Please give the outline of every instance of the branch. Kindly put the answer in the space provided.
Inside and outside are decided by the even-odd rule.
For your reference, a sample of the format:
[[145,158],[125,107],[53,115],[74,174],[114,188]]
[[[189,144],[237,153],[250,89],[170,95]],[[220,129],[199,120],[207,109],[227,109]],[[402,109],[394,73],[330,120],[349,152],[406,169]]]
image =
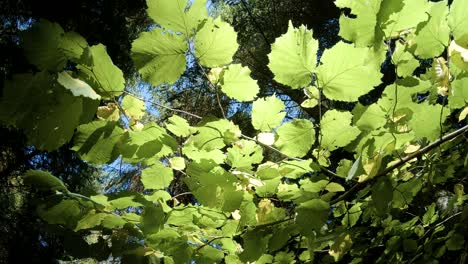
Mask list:
[[384,176],[389,173],[395,169],[399,168],[407,162],[428,152],[442,144],[463,134],[463,133],[468,131],[468,125],[465,126],[446,135],[437,140],[423,148],[401,159],[391,166],[385,169],[370,180],[358,183],[353,186],[346,192],[342,195],[335,199],[330,201],[331,206],[332,205],[346,199],[362,189],[369,184],[373,182],[380,177]]
[[241,0],[241,4],[242,4],[245,11],[247,11],[248,14],[252,21],[254,25],[258,30],[262,36],[268,46],[269,42],[269,41],[265,34],[257,22],[250,9],[247,5],[245,1],[246,0]]
[[218,237],[214,237],[209,240],[195,249],[195,251],[199,251],[200,250],[206,246],[210,244],[216,240],[226,238],[230,238],[225,236],[224,236],[220,236]]
[[198,59],[194,54],[190,52],[194,58],[195,61],[200,69],[200,71],[205,78],[208,84],[215,92],[216,97],[218,105],[222,114],[223,118],[226,119],[226,116],[222,105],[221,102],[219,94],[218,87],[211,82],[208,75],[207,74],[204,67],[201,65]]

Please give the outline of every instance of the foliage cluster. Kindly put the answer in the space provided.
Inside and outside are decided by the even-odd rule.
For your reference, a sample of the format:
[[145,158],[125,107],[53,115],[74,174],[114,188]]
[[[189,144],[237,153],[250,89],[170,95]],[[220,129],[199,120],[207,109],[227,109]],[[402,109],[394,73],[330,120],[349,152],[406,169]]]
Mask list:
[[[431,2],[424,0],[337,0],[334,5],[346,11],[339,18],[341,41],[318,56],[319,43],[305,26],[288,25],[287,31],[275,40],[268,55],[268,66],[278,83],[306,94],[301,108],[318,108],[318,118],[285,120],[285,104],[278,95],[258,96],[259,86],[248,67],[231,62],[239,47],[235,28],[220,18],[209,17],[204,0],[148,0],[148,13],[157,26],[143,33],[132,43],[131,56],[142,78],[154,86],[177,82],[189,64],[197,64],[213,89],[239,102],[251,103],[251,124],[257,135],[252,138],[222,112],[223,118],[182,113],[200,121],[194,126],[180,115],[173,115],[164,124],[146,121],[148,102],[125,89],[124,74],[112,61],[103,44],[91,45],[76,32],[66,31],[58,24],[44,20],[24,32],[22,40],[25,56],[38,71],[15,75],[6,85],[0,104],[0,121],[4,124],[23,130],[30,145],[51,152],[70,141],[81,159],[96,165],[110,164],[116,160],[144,166],[140,177],[144,192],[125,191],[87,196],[72,192],[62,181],[45,171],[28,171],[23,178],[25,182],[51,195],[41,201],[36,211],[48,224],[65,226],[73,231],[83,250],[76,256],[106,259],[111,255],[125,263],[189,263],[292,263],[317,262],[436,263],[440,260],[464,263],[468,255],[466,240],[468,211],[464,189],[467,181],[468,155],[465,135],[468,95],[468,2],[462,0]],[[395,66],[396,80],[385,87],[381,96],[371,104],[355,103],[382,83],[381,67],[385,62]],[[353,103],[352,111],[321,108],[324,100]],[[190,193],[169,193],[169,187],[176,181],[185,184]],[[433,64],[423,73],[415,71],[427,59]],[[179,197],[193,194],[193,201],[181,203]],[[347,153],[347,158],[333,159],[336,152]]]

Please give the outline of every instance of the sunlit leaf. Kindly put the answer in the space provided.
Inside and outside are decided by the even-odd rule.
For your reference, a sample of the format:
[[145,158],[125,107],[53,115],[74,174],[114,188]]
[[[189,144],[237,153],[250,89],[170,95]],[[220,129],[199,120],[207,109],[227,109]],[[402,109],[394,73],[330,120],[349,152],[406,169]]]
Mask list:
[[195,56],[199,59],[201,64],[204,66],[213,68],[225,65],[232,61],[232,57],[238,48],[237,39],[237,35],[233,28],[227,23],[218,18],[214,20],[210,18],[205,23],[202,29],[195,35]]
[[252,101],[255,97],[259,91],[259,86],[258,88],[257,82],[250,77],[250,69],[246,67],[243,67],[239,64],[232,64],[224,71],[222,79],[221,88],[224,93],[230,97],[239,101]]
[[325,51],[321,59],[322,64],[317,69],[318,86],[323,90],[324,95],[331,99],[350,102],[357,101],[359,97],[369,92],[376,86],[380,84],[382,75],[379,71],[380,65],[379,59],[370,48],[357,48],[350,44],[340,42],[330,49]]
[[281,151],[285,154],[294,157],[302,157],[307,154],[315,140],[315,131],[313,125],[310,121],[303,119],[296,119],[291,122],[283,124],[282,126],[277,129],[277,137],[275,142],[275,146]]
[[294,88],[300,88],[308,86],[312,79],[312,72],[315,68],[316,63],[316,55],[318,47],[318,41],[312,38],[312,31],[310,31],[303,25],[298,28],[295,28],[290,20],[287,32],[275,40],[275,42],[272,46],[272,50],[269,56],[269,67],[275,76],[274,79],[279,82]]
[[285,112],[281,112],[285,109],[284,103],[279,99],[274,96],[269,97],[257,99],[253,104],[252,109],[252,124],[255,129],[266,132],[272,131],[275,128],[281,123],[286,114]]
[[139,72],[142,75],[143,79],[149,82],[153,85],[159,85],[165,83],[171,84],[177,81],[186,69],[186,65],[185,54],[189,46],[183,36],[164,32],[161,28],[156,28],[149,32],[143,32],[132,44],[132,57]]

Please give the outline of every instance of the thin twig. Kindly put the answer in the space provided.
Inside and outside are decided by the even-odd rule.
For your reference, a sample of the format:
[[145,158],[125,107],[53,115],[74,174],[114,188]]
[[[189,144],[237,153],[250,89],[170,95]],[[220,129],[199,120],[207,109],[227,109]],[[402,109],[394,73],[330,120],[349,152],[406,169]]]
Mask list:
[[125,91],[123,92],[135,98],[143,101],[154,105],[160,107],[167,109],[171,111],[178,112],[185,114],[198,119],[202,119],[203,118],[197,115],[180,109],[176,109],[159,103],[149,100],[139,97],[127,91]]
[[218,236],[220,237],[215,237],[209,240],[202,245],[201,244],[198,248],[197,247],[195,251],[199,251],[200,250],[204,247],[212,243],[213,241],[224,238],[229,238],[224,236]]
[[194,54],[191,55],[193,56],[195,61],[200,69],[200,71],[205,78],[211,88],[215,91],[217,102],[223,117],[224,118],[226,119],[226,116],[223,108],[221,102],[218,91],[218,88],[210,81],[209,77],[206,73],[203,66],[200,63]]
[[182,192],[184,193],[180,193],[172,197],[171,200],[174,200],[179,197],[185,195],[190,195],[193,193],[191,192]]

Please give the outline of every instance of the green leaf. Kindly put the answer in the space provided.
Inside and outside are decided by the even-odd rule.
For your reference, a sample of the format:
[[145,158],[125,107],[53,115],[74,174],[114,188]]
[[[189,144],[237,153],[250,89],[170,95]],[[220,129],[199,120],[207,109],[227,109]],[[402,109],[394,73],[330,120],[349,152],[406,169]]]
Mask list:
[[324,224],[325,224],[329,213],[329,204],[321,199],[312,199],[308,201],[300,204],[296,209],[297,214],[296,219],[296,223],[298,224],[301,231],[303,235],[309,235],[313,234],[313,231],[319,232]]
[[345,214],[341,222],[344,225],[349,227],[353,227],[358,221],[362,213],[361,205],[363,205],[361,203],[357,203],[351,207]]
[[431,6],[428,1],[424,0],[401,0],[389,1],[387,0],[382,3],[380,16],[384,17],[388,17],[382,25],[382,29],[384,34],[387,38],[394,37],[398,36],[401,32],[409,30],[415,30],[419,23],[427,20],[429,11]]
[[432,203],[428,208],[425,214],[423,215],[422,220],[423,224],[425,225],[429,225],[435,222],[438,218],[438,216],[435,210],[435,203]]
[[166,128],[175,135],[181,137],[186,137],[190,135],[191,133],[191,129],[192,129],[187,120],[179,116],[175,115],[174,115],[170,117],[166,123]]
[[93,122],[80,126],[75,136],[74,145],[72,149],[73,150],[77,151],[81,158],[89,162],[97,164],[104,164],[112,161],[117,158],[117,154],[114,150],[116,145],[120,140],[122,138],[123,132],[122,128],[118,127],[115,122],[93,121]]
[[266,180],[273,179],[281,177],[279,170],[279,166],[275,163],[269,161],[265,163],[260,165],[257,167],[256,176],[262,180]]
[[422,186],[422,180],[420,179],[413,179],[409,181],[396,186],[393,192],[393,207],[396,208],[404,208],[408,206],[419,191],[421,190]]
[[321,141],[320,145],[325,148],[331,151],[337,149],[337,148],[346,146],[360,134],[360,132],[358,128],[350,125],[352,118],[352,114],[349,112],[342,112],[335,110],[329,110],[323,115],[321,122]]
[[449,93],[449,106],[452,108],[460,108],[465,106],[468,101],[468,77],[463,77],[465,78],[458,78],[453,81],[451,86],[451,90]]
[[335,193],[336,192],[341,192],[345,191],[345,188],[341,185],[337,183],[333,182],[331,182],[326,185],[325,190],[327,190],[327,191]]
[[320,99],[320,91],[314,86],[310,86],[304,89],[305,92],[308,97],[308,99],[307,99],[301,103],[301,107],[308,108],[312,108],[318,105],[318,103]]
[[102,220],[101,224],[104,228],[111,229],[119,229],[123,227],[123,226],[128,223],[121,217],[117,215],[110,214],[106,214],[108,215]]
[[[15,75],[12,80],[6,80],[3,96],[0,100],[0,120],[6,124],[23,130],[28,139],[28,143],[37,147],[38,149],[51,151],[58,148],[70,140],[76,127],[82,122],[88,122],[92,117],[97,106],[95,101],[73,96],[61,86],[56,84],[55,77],[45,72],[41,72],[34,75],[27,74]],[[82,110],[88,111],[90,115],[86,115]],[[88,101],[93,102],[88,105]]]
[[122,101],[122,105],[121,105],[127,116],[134,120],[141,120],[145,114],[146,112],[146,108],[145,104],[146,103],[141,100],[130,95],[126,95],[123,99]]
[[29,170],[24,174],[23,179],[25,184],[31,185],[35,188],[42,190],[51,191],[57,191],[68,192],[67,188],[61,180],[48,172],[37,170]]
[[349,234],[343,233],[335,240],[333,244],[330,248],[329,253],[334,258],[335,262],[338,262],[351,248],[353,244],[351,237]]
[[285,177],[292,179],[295,179],[300,177],[307,173],[308,173],[312,172],[316,170],[316,164],[313,163],[311,159],[307,159],[309,160],[290,160],[284,161],[280,163],[280,174]]
[[336,0],[335,5],[340,8],[350,8],[353,15],[357,16],[357,18],[351,18],[344,15],[340,15],[340,30],[339,35],[345,39],[356,44],[357,47],[364,47],[372,45],[374,43],[375,33],[375,29],[377,22],[377,14],[380,8],[381,0]]
[[99,106],[96,113],[98,119],[106,121],[118,121],[120,118],[120,113],[117,104],[113,103],[108,103],[107,105],[103,106]]
[[141,215],[141,229],[145,235],[151,234],[155,234],[156,233],[163,228],[165,217],[164,213],[161,206],[156,205],[148,205],[150,206],[145,206],[145,207]]
[[447,249],[453,251],[462,249],[465,244],[465,240],[463,234],[454,233],[445,243],[445,244],[447,247]]
[[357,176],[361,165],[361,161],[362,157],[360,156],[359,156],[354,163],[353,163],[346,176],[346,181],[352,180],[353,178]]
[[454,40],[458,43],[462,45],[466,48],[468,48],[468,22],[466,18],[466,10],[468,10],[468,3],[463,0],[454,0],[450,7],[450,12],[448,16],[448,22],[453,34]]
[[209,151],[197,148],[192,144],[186,144],[182,149],[183,154],[189,158],[190,159],[196,162],[201,162],[203,159],[212,161],[218,164],[224,163],[225,159],[225,155],[224,152],[218,149],[214,149]]
[[244,242],[242,246],[244,250],[239,256],[242,262],[244,263],[248,262],[255,261],[261,257],[267,250],[268,242],[270,238],[270,235],[262,233],[259,231],[254,230],[248,231],[242,237]]
[[340,42],[330,49],[325,51],[321,59],[322,64],[317,67],[317,73],[318,85],[323,91],[324,95],[330,99],[349,102],[357,101],[359,97],[371,91],[373,88],[381,83],[380,62],[378,58],[370,48],[357,48],[350,44]]
[[221,84],[221,89],[225,94],[234,99],[238,101],[252,101],[256,96],[259,91],[259,88],[256,81],[251,78],[250,75],[251,72],[249,68],[243,67],[239,64],[232,64],[223,72]]
[[394,52],[392,55],[392,60],[396,67],[398,76],[403,77],[411,76],[416,68],[419,66],[419,62],[413,55],[413,54],[408,51],[400,42],[396,42],[396,44]]
[[101,224],[102,220],[108,216],[109,216],[109,214],[103,213],[96,213],[95,210],[90,210],[84,217],[79,220],[74,230],[75,231],[77,231],[85,229],[89,229],[97,226]]
[[182,157],[173,157],[169,159],[170,167],[176,170],[181,170],[185,169],[185,159]]
[[[165,83],[172,84],[177,81],[186,69],[186,58],[185,54],[188,48],[188,44],[184,37],[185,36],[168,33],[159,28],[156,28],[149,32],[143,32],[132,44],[132,58],[139,72],[145,81],[147,81],[156,86]],[[170,2],[176,2],[176,0]]]
[[449,109],[445,108],[443,110],[441,105],[429,105],[428,103],[416,104],[416,103],[411,105],[411,109],[413,113],[413,116],[409,122],[410,127],[412,128],[415,134],[416,138],[426,138],[430,141],[433,141],[439,138],[441,133],[440,124],[444,122],[447,117],[450,113]]
[[267,197],[265,198],[271,197],[277,193],[278,191],[278,187],[280,183],[281,179],[280,178],[276,178],[276,179],[267,180],[263,180],[262,183],[265,185],[259,186],[255,186],[255,190],[256,194],[260,197]]
[[177,148],[177,143],[175,139],[169,135],[167,133],[164,129],[160,127],[154,122],[151,122],[146,124],[142,130],[138,131],[129,131],[128,136],[126,141],[118,145],[118,151],[126,161],[134,163],[143,162],[147,164],[152,164],[157,159],[149,159],[152,158],[160,158],[172,154]]
[[253,201],[253,195],[247,192],[244,192],[239,210],[240,212],[240,216],[239,225],[237,226],[241,227],[253,225],[257,224],[256,216],[256,212],[257,208],[254,202]]
[[67,32],[62,36],[62,40],[59,47],[67,58],[76,62],[80,59],[84,51],[88,46],[87,42],[82,36],[75,32]]
[[268,199],[263,199],[259,201],[258,206],[256,217],[258,222],[258,224],[264,224],[279,221],[285,218],[285,211],[283,208],[279,208],[275,207],[273,203]]
[[275,256],[274,258],[275,264],[286,264],[295,263],[295,256],[294,252],[288,252],[290,253],[284,252],[278,252]]
[[271,97],[260,98],[253,102],[252,111],[252,124],[255,129],[266,132],[271,131],[279,125],[282,121],[286,114],[285,112],[281,112],[285,109],[284,103],[279,99],[274,96],[269,96]]
[[296,157],[301,157],[305,156],[312,146],[315,141],[315,131],[312,122],[305,119],[294,119],[292,122],[286,123],[281,126],[277,130],[275,145],[281,152],[289,156]]
[[[148,8],[147,13],[154,21],[164,27],[165,29],[183,33],[189,37],[198,26],[208,15],[206,7],[206,0],[197,0],[193,1],[183,0],[146,0]],[[188,5],[190,8],[187,9]]]
[[192,162],[187,168],[186,172],[189,177],[185,178],[185,182],[198,201],[205,206],[213,208],[218,208],[226,212],[231,212],[239,208],[243,199],[243,191],[236,190],[235,182],[237,184],[237,178],[232,174],[226,171],[215,163],[214,162],[202,159],[201,162]]
[[353,110],[354,120],[354,124],[362,131],[372,131],[384,126],[387,122],[387,116],[386,118],[387,113],[383,111],[381,107],[376,104],[372,104],[366,107],[360,104],[358,104]]
[[308,86],[312,80],[312,71],[315,70],[315,66],[317,63],[317,59],[316,55],[318,48],[318,41],[312,38],[312,31],[310,31],[303,25],[298,28],[294,28],[291,21],[289,21],[288,32],[277,38],[271,48],[271,52],[268,56],[270,61],[268,66],[275,76],[274,79],[280,83],[287,85],[293,88],[300,88]]
[[194,146],[200,149],[206,150],[221,149],[227,144],[234,142],[240,136],[241,132],[238,126],[231,122],[225,119],[220,119],[206,118],[197,126],[198,134],[190,138],[190,142],[193,142]]
[[246,171],[250,171],[252,168],[252,164],[256,164],[260,163],[263,159],[263,149],[253,141],[247,140],[240,140],[235,142],[233,146],[227,150],[227,157],[226,161],[232,168],[236,168],[237,170]]
[[118,67],[114,65],[106,50],[105,46],[101,44],[89,47],[85,51],[90,58],[86,64],[81,64],[77,66],[80,72],[80,76],[82,76],[86,82],[92,86],[103,98],[108,99],[121,95],[125,87],[123,82],[125,82],[122,71]]
[[323,191],[328,184],[329,182],[328,180],[324,180],[312,181],[308,179],[304,179],[306,180],[301,180],[300,184],[302,189],[306,192],[314,193],[318,193]]
[[66,58],[60,49],[62,38],[64,32],[59,24],[50,22],[46,20],[40,20],[40,22],[36,24],[31,28],[23,33],[22,34],[24,51],[27,59],[41,70],[59,71],[64,68],[67,60]]
[[[134,201],[135,197],[135,195],[130,195],[132,196],[125,196],[114,199],[109,201],[110,206],[111,204],[112,209],[115,209],[120,210],[125,209],[129,207],[138,207],[142,206],[142,204],[138,202]],[[124,193],[123,195],[128,195]]]
[[446,19],[448,12],[448,7],[446,1],[441,1],[443,2],[434,3],[431,8],[429,12],[430,17],[428,21],[420,24],[417,30],[415,40],[417,45],[416,48],[415,53],[418,57],[423,58],[431,58],[439,56],[445,49],[449,43],[450,30]]
[[375,207],[379,215],[383,215],[388,212],[389,209],[389,205],[392,200],[394,195],[392,183],[390,179],[388,177],[384,176],[377,180],[377,181],[372,188],[372,200]]
[[195,256],[195,259],[196,263],[205,264],[220,263],[221,261],[224,257],[224,252],[221,250],[208,245],[200,249]]
[[215,20],[209,18],[205,23],[202,29],[195,35],[195,55],[203,66],[212,68],[225,65],[231,62],[234,54],[237,50],[239,45],[237,43],[237,34],[232,27],[228,23],[224,22],[219,18]]
[[75,200],[63,200],[59,202],[59,203],[49,207],[44,204],[38,205],[37,212],[39,216],[50,224],[57,224],[64,225],[69,228],[73,228],[76,224],[81,213],[79,202]]
[[100,100],[101,97],[85,82],[79,79],[72,78],[66,71],[58,73],[58,75],[57,82],[63,86],[65,88],[71,91],[71,93],[75,96],[80,96],[87,97],[94,100]]
[[167,167],[159,162],[157,162],[150,167],[143,170],[141,174],[141,180],[145,189],[162,189],[168,187],[173,179],[173,173],[172,169]]

